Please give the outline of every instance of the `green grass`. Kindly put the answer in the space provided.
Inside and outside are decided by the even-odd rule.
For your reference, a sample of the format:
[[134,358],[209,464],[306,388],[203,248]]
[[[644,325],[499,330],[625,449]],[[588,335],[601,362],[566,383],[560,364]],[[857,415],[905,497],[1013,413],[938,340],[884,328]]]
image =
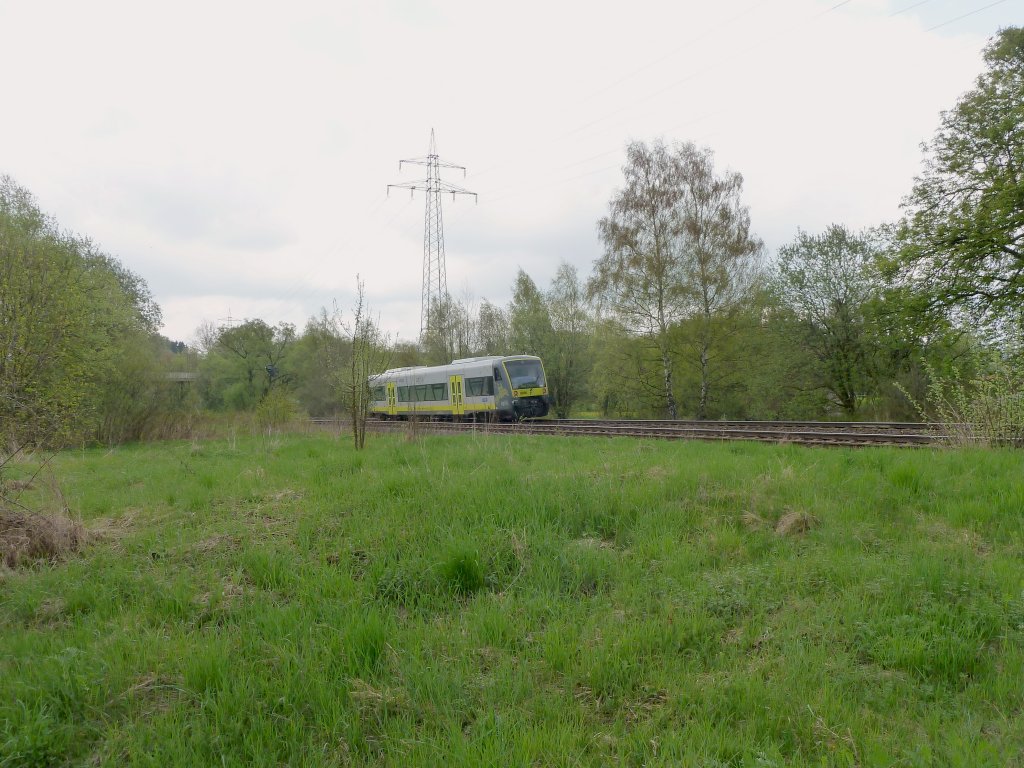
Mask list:
[[[0,767],[63,765],[669,765],[734,766],[1009,765],[1024,753],[1024,454],[1003,451],[829,450],[749,445],[512,437],[372,436],[364,453],[354,454],[347,439],[316,435],[138,446],[63,454],[56,463],[64,495],[99,539],[64,562],[0,575]],[[787,515],[805,522],[783,535],[776,530]]]

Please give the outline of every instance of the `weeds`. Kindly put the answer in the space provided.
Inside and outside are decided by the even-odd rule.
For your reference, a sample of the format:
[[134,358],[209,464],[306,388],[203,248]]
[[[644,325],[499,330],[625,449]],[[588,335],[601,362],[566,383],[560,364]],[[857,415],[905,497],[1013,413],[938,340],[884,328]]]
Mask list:
[[943,377],[925,361],[924,366],[929,378],[926,401],[918,402],[904,388],[900,388],[923,420],[937,420],[948,443],[957,446],[979,445],[1024,447],[1024,373],[1000,362],[986,373],[967,382],[955,367],[949,377]]

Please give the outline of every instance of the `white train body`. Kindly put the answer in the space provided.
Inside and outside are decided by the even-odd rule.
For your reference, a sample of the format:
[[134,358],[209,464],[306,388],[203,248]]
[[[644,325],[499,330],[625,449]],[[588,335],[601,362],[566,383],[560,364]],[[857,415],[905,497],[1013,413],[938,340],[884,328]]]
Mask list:
[[371,393],[371,414],[383,418],[421,418],[513,420],[546,416],[551,405],[543,364],[537,356],[517,355],[513,356],[489,356],[455,360],[450,365],[395,368],[369,378]]

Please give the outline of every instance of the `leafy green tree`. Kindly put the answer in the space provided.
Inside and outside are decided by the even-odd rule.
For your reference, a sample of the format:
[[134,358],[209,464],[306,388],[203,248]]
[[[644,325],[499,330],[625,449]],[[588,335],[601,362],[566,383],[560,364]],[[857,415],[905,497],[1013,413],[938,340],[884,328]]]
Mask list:
[[110,401],[108,389],[123,384],[126,375],[117,367],[123,364],[128,350],[143,344],[159,323],[159,310],[142,280],[86,240],[62,231],[54,220],[42,213],[32,195],[7,177],[0,178],[0,444],[44,443],[57,444],[93,438]]
[[200,386],[208,407],[238,410],[252,410],[272,388],[291,385],[293,374],[289,366],[289,354],[296,338],[294,326],[284,322],[273,327],[260,319],[246,321],[238,326],[224,328],[217,332],[212,346],[200,367]]
[[719,400],[720,410],[732,418],[801,420],[821,418],[831,408],[827,394],[820,386],[817,360],[804,341],[796,315],[767,284],[755,292],[741,313],[735,317],[736,331],[726,339],[729,365],[719,365],[717,369],[733,372],[731,379],[718,387],[729,396]]
[[550,314],[543,295],[534,282],[523,270],[519,268],[513,288],[513,296],[508,309],[510,354],[533,354],[544,358],[550,348],[553,332]]
[[[862,399],[874,391],[877,378],[877,362],[872,326],[872,304],[881,294],[881,277],[877,268],[877,250],[866,235],[853,233],[842,225],[831,225],[823,234],[814,235],[799,231],[793,242],[780,248],[774,287],[781,303],[792,312],[789,325],[799,344],[811,352],[816,363],[814,379],[817,386],[827,391],[836,404],[850,416],[855,415]],[[784,315],[779,320],[785,324],[787,319]]]
[[472,299],[468,295],[461,301],[447,294],[445,297],[433,300],[431,309],[432,325],[424,334],[421,343],[424,349],[424,355],[429,364],[448,364],[454,359],[472,355],[476,346],[476,327],[471,306]]
[[504,355],[510,353],[509,330],[509,317],[507,312],[500,307],[485,300],[479,305],[477,327],[478,350],[484,355]]
[[317,417],[341,413],[342,405],[337,386],[337,371],[343,367],[351,354],[350,344],[338,330],[332,317],[328,315],[326,310],[321,310],[320,314],[310,319],[301,335],[296,341],[290,356],[290,367],[294,374],[294,392],[300,404],[310,416]]
[[546,302],[552,330],[544,362],[556,414],[560,418],[567,418],[585,391],[587,377],[592,366],[590,350],[593,331],[593,322],[586,304],[585,286],[581,284],[577,271],[571,264],[561,262],[546,297]]
[[394,367],[412,367],[426,364],[423,351],[419,345],[413,342],[395,342],[392,350],[391,365]]
[[927,299],[925,309],[964,310],[994,326],[1007,320],[1020,325],[1024,303],[1024,28],[1013,27],[1002,30],[983,51],[987,69],[951,111],[942,114],[940,129],[927,149],[925,168],[904,204],[908,211],[897,232],[900,255],[896,270],[903,283],[923,291]]
[[179,434],[180,425],[196,412],[199,407],[190,384],[169,379],[171,371],[187,371],[188,367],[174,362],[182,356],[171,354],[166,345],[166,340],[156,334],[136,333],[127,334],[123,337],[97,395],[98,419],[95,436],[101,442],[110,444]]
[[603,416],[625,418],[652,417],[664,414],[664,394],[661,375],[661,360],[656,349],[649,344],[639,343],[636,335],[616,318],[598,315],[595,319],[591,348],[592,364],[587,390],[598,410]]

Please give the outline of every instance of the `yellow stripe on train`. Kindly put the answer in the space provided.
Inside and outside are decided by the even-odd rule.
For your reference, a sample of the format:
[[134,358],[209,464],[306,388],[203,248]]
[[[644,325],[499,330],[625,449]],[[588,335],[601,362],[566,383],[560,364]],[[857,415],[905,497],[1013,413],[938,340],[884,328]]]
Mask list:
[[547,390],[546,386],[541,388],[536,388],[514,389],[513,392],[513,396],[518,398],[523,397],[541,396],[547,394]]

